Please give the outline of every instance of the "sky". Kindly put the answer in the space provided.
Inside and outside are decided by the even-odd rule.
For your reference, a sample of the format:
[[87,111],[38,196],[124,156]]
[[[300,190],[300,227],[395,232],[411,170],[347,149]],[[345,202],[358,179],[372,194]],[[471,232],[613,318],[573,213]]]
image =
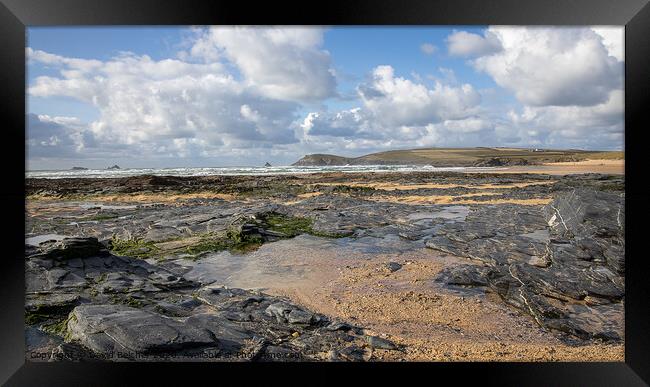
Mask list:
[[351,157],[391,149],[491,146],[564,149],[621,150],[624,146],[624,28],[611,26],[583,27],[468,26],[438,27],[292,27],[182,26],[174,27],[29,27],[27,33],[27,85],[27,169],[105,168],[115,164],[128,168],[198,167],[274,165],[289,165],[308,153],[328,153]]

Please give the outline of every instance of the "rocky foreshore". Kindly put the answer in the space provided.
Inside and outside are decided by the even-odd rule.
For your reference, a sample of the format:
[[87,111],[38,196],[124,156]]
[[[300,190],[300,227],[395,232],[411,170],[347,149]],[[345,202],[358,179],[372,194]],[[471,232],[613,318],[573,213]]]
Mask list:
[[26,308],[28,329],[27,338],[30,352],[53,359],[86,360],[96,359],[123,360],[154,360],[165,358],[184,360],[298,360],[333,359],[362,360],[364,342],[373,338],[364,335],[362,329],[310,312],[284,299],[246,290],[203,285],[176,275],[170,271],[139,259],[112,255],[94,237],[84,238],[69,238],[45,245],[37,252],[31,251],[27,258],[27,289]]
[[426,242],[428,247],[482,262],[483,265],[458,266],[442,274],[439,279],[447,284],[467,286],[485,286],[501,296],[506,302],[532,315],[540,325],[563,332],[582,339],[595,339],[619,341],[624,337],[621,321],[611,321],[611,314],[623,315],[624,281],[624,194],[578,189],[558,196],[546,206],[523,210],[511,204],[498,209],[482,208],[472,213],[466,220],[467,226],[447,225],[439,229],[437,235]]
[[[359,361],[406,356],[409,350],[398,338],[336,315],[336,308],[318,312],[292,298],[263,290],[289,272],[296,282],[307,277],[311,267],[284,262],[282,249],[266,249],[277,243],[302,243],[341,257],[343,264],[332,261],[330,272],[347,270],[357,253],[372,263],[373,256],[396,257],[380,269],[386,278],[400,274],[408,263],[397,258],[406,251],[423,252],[458,258],[425,281],[432,292],[459,292],[465,297],[497,296],[487,301],[504,303],[543,331],[572,347],[599,343],[622,345],[624,292],[624,177],[590,174],[569,176],[424,173],[324,174],[311,175],[180,177],[143,176],[111,179],[27,179],[26,188],[28,196],[26,230],[26,334],[29,360],[85,359],[112,360],[240,360]],[[230,286],[257,282],[260,286]],[[274,263],[260,266],[265,258]]]

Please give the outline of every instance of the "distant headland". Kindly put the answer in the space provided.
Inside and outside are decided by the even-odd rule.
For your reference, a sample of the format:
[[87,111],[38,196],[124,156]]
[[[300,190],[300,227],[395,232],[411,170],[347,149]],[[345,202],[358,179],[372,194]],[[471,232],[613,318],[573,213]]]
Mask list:
[[576,162],[591,159],[624,159],[624,152],[619,151],[554,150],[533,148],[477,147],[473,148],[427,148],[404,150],[396,150],[373,153],[358,157],[347,157],[329,154],[311,154],[303,157],[291,165],[298,166],[331,166],[354,165],[429,165],[439,167],[488,167],[522,165],[535,165],[547,163],[570,162]]

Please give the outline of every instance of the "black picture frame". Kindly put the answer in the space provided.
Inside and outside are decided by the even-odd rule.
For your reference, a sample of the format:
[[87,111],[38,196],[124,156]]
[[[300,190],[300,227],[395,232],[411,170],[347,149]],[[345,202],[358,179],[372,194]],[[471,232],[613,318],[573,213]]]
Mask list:
[[650,381],[650,318],[650,299],[643,240],[648,194],[648,169],[644,167],[648,114],[646,110],[650,101],[650,7],[647,0],[556,0],[536,2],[532,0],[456,0],[450,1],[398,0],[373,0],[305,2],[243,2],[219,0],[104,0],[0,0],[0,36],[3,42],[0,57],[0,93],[4,147],[0,153],[4,170],[1,198],[5,228],[1,275],[0,381],[9,385],[126,385],[143,383],[135,377],[144,375],[145,381],[172,384],[177,380],[189,385],[189,377],[202,376],[208,382],[222,382],[224,372],[238,375],[242,384],[255,375],[271,382],[291,379],[298,368],[289,364],[51,363],[25,363],[24,336],[24,250],[25,74],[25,50],[26,26],[255,24],[260,25],[459,25],[482,24],[555,25],[625,25],[625,103],[626,247],[625,363],[464,363],[300,364],[309,374],[295,379],[304,382],[344,379],[338,370],[357,371],[365,378],[395,376],[404,383],[406,366],[419,371],[424,382],[441,381],[450,376],[454,383],[472,381],[503,385],[644,385]]

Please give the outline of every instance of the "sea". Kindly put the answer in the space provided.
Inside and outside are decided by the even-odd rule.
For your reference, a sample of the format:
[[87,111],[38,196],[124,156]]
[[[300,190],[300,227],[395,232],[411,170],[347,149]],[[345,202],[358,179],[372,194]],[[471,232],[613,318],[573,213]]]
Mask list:
[[282,166],[260,167],[213,167],[191,168],[139,168],[68,170],[34,170],[26,172],[26,178],[45,178],[49,179],[72,178],[116,178],[143,175],[174,176],[201,176],[224,175],[271,175],[294,174],[304,174],[324,172],[362,173],[377,172],[450,172],[486,172],[504,169],[499,167],[439,167],[416,165],[346,165],[344,166]]

